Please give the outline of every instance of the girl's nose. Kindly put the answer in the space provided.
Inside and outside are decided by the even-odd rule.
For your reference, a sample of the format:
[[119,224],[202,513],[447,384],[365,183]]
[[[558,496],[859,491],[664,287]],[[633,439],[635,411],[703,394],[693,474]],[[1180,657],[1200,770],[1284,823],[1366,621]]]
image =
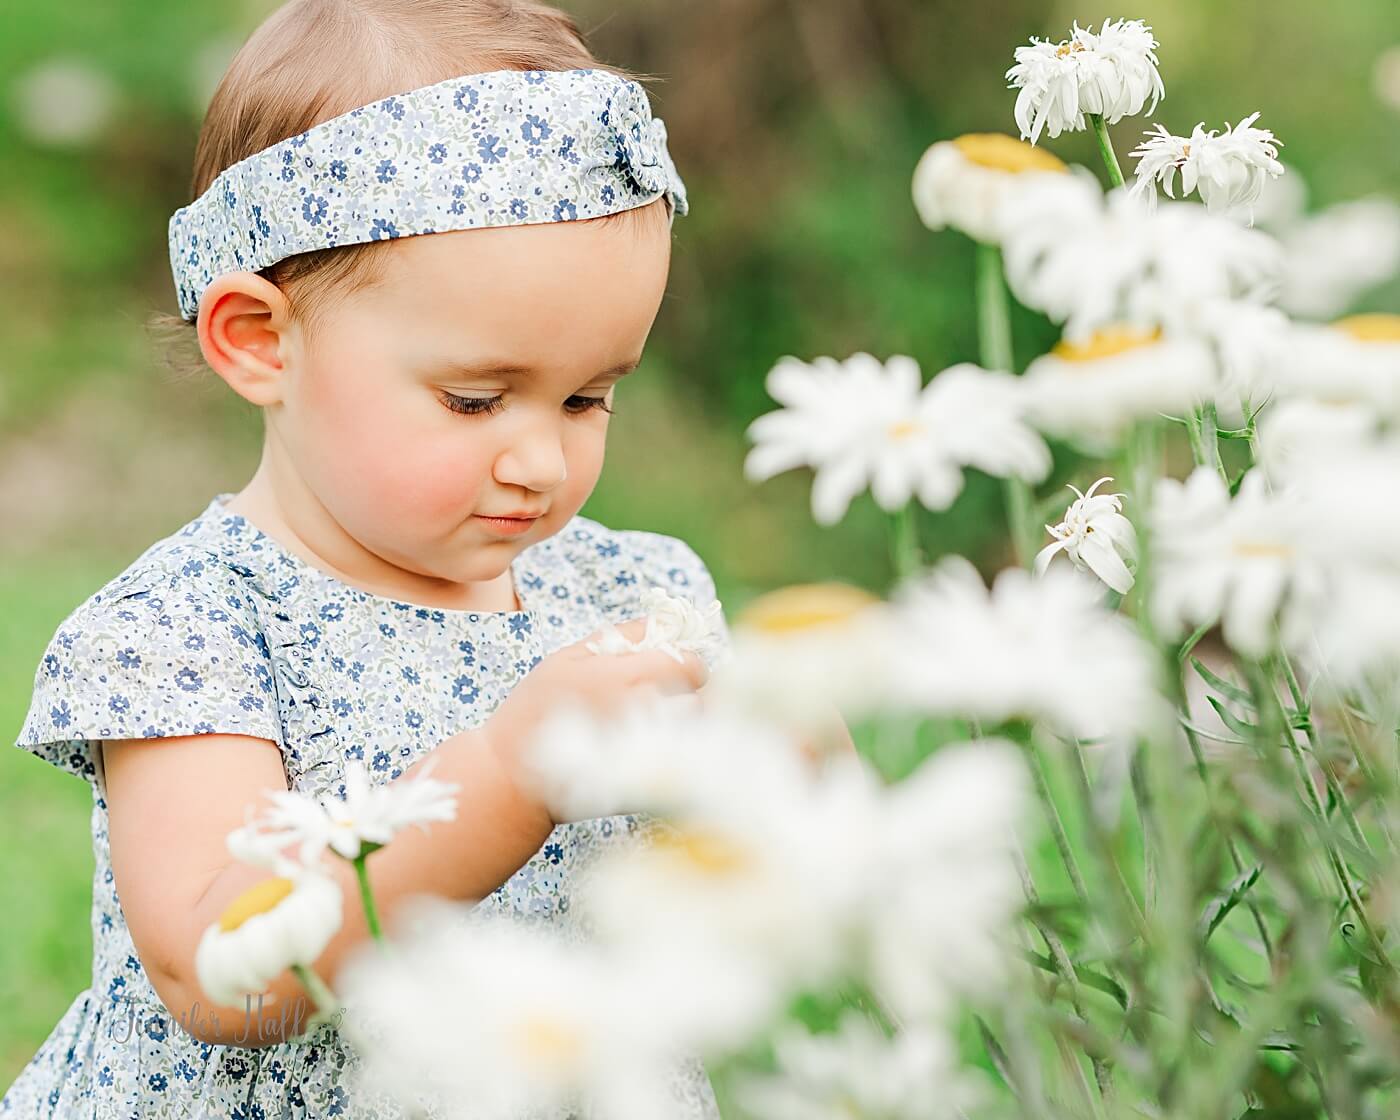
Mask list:
[[547,424],[532,426],[522,432],[501,452],[496,461],[494,472],[496,480],[503,485],[519,485],[535,491],[548,491],[566,480],[567,472],[562,442],[559,431]]

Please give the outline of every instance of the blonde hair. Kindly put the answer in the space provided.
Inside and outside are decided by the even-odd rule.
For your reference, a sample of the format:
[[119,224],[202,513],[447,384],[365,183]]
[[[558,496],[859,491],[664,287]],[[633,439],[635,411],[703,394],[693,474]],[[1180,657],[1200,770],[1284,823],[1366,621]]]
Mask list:
[[[270,14],[237,52],[213,94],[196,143],[190,198],[200,197],[222,171],[241,160],[324,121],[381,98],[457,76],[500,69],[557,70],[592,67],[640,82],[654,80],[596,60],[571,15],[536,0],[290,0]],[[258,272],[283,291],[293,313],[310,333],[319,314],[336,300],[375,283],[381,256],[395,243],[390,239],[309,251],[276,262]],[[148,329],[163,342],[165,364],[179,376],[193,376],[206,370],[193,322],[158,311],[148,318]],[[669,212],[669,198],[664,208],[650,205],[592,220],[607,222]]]

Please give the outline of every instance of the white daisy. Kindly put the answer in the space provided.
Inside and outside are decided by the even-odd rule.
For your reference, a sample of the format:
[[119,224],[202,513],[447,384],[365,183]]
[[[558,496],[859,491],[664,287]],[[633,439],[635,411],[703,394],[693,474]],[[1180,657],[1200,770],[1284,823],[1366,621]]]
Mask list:
[[1345,453],[1359,446],[1374,443],[1381,433],[1381,419],[1376,410],[1367,403],[1355,400],[1322,400],[1300,396],[1273,401],[1261,411],[1256,430],[1257,466],[1276,484],[1303,479],[1317,466],[1319,460]]
[[997,133],[966,135],[932,144],[921,157],[913,175],[912,192],[916,208],[924,224],[935,231],[948,225],[983,243],[998,244],[1001,236],[1002,209],[1011,183],[1022,176],[1065,173],[1067,167],[1052,154],[1009,136]]
[[1400,316],[1376,313],[1349,317],[1329,324],[1294,323],[1288,332],[1287,344],[1271,370],[1271,390],[1280,396],[1302,396],[1333,403],[1362,402],[1387,419],[1400,419]]
[[710,665],[719,658],[728,639],[720,600],[713,600],[702,610],[688,598],[671,594],[659,585],[642,592],[641,603],[647,622],[643,637],[635,642],[628,639],[611,623],[604,620],[602,639],[587,644],[586,648],[598,654],[613,655],[654,649],[662,651],[678,662],[683,662],[682,651],[695,653]]
[[1033,360],[1022,376],[1028,419],[1044,431],[1076,443],[1094,453],[1114,450],[1134,423],[1163,414],[1180,416],[1210,397],[1215,383],[1215,364],[1207,345],[1195,339],[1164,337],[1160,328],[1146,331],[1123,325],[1098,330],[1082,345],[1065,337],[1048,353]]
[[1113,481],[1110,476],[1097,480],[1085,494],[1071,485],[1078,498],[1070,504],[1060,525],[1046,527],[1055,540],[1040,551],[1035,560],[1035,570],[1042,575],[1055,554],[1062,549],[1080,571],[1090,571],[1116,592],[1124,595],[1133,586],[1134,578],[1126,563],[1136,561],[1136,537],[1132,524],[1122,514],[1121,494],[1094,494],[1100,484]]
[[318,800],[302,792],[286,790],[267,794],[273,805],[229,837],[230,849],[241,858],[294,842],[300,843],[300,860],[313,865],[328,848],[349,861],[388,843],[396,833],[413,824],[425,830],[428,822],[455,820],[457,785],[427,777],[438,761],[430,758],[412,779],[380,784],[373,783],[362,761],[352,760],[345,765],[345,797],[326,795]]
[[348,1012],[342,1027],[365,1058],[353,1075],[361,1085],[442,1116],[499,1120],[597,1105],[596,1113],[624,1120],[651,1120],[667,1114],[666,1068],[674,1056],[671,1014],[685,1014],[652,970],[637,968],[600,948],[568,940],[544,926],[509,922],[464,923],[453,905],[424,896],[414,902],[413,932],[396,943],[394,954],[359,954],[340,971]]
[[776,1000],[783,992],[827,983],[846,961],[856,925],[861,920],[869,867],[868,846],[878,830],[880,781],[855,759],[835,760],[817,776],[808,768],[775,765],[773,753],[756,738],[752,762],[745,762],[737,743],[708,759],[697,754],[685,766],[697,779],[694,790],[674,797],[665,821],[658,821],[646,844],[608,850],[585,870],[579,905],[591,928],[631,957],[629,946],[662,945],[677,959],[704,959],[739,971]]
[[1264,474],[1256,469],[1246,474],[1233,500],[1216,470],[1204,466],[1196,468],[1184,483],[1171,478],[1160,480],[1153,496],[1152,521],[1154,580],[1150,608],[1157,629],[1173,640],[1198,626],[1221,621],[1226,643],[1247,656],[1262,657],[1273,647],[1276,623],[1289,643],[1312,622],[1326,591],[1325,573],[1307,546],[1317,527],[1310,523],[1308,504],[1293,497],[1267,493]]
[[961,1064],[957,1049],[943,1030],[924,1024],[912,1024],[888,1039],[866,1016],[847,1010],[832,1033],[813,1034],[797,1024],[785,1024],[772,1040],[776,1067],[775,1075],[741,1077],[734,1090],[744,1113],[770,1120],[849,1120],[853,1117],[899,1117],[903,1120],[948,1120],[966,1115],[966,1110],[981,1099],[980,1085]]
[[878,505],[891,513],[903,508],[914,495],[929,509],[946,509],[963,489],[963,468],[971,465],[993,475],[1039,481],[1051,467],[1048,447],[1024,422],[1017,378],[964,363],[942,371],[921,388],[921,374],[916,360],[899,354],[883,364],[867,353],[858,353],[842,364],[823,357],[810,366],[785,357],[768,375],[768,393],[787,407],[761,416],[750,425],[747,435],[757,443],[745,460],[745,475],[755,482],[800,465],[813,466],[817,472],[812,491],[813,517],[822,525],[834,524],[843,517],[853,497],[869,486]]
[[1157,204],[1155,183],[1160,182],[1169,197],[1175,198],[1173,186],[1177,170],[1181,172],[1183,197],[1197,190],[1211,213],[1242,206],[1253,224],[1253,205],[1258,200],[1268,179],[1282,175],[1285,167],[1276,159],[1278,144],[1271,131],[1252,127],[1259,115],[1256,111],[1233,127],[1227,124],[1223,134],[1203,131],[1203,121],[1196,125],[1189,139],[1172,135],[1160,123],[1131,154],[1137,159],[1136,180],[1130,192],[1145,197],[1151,207]]
[[266,879],[240,894],[205,931],[197,947],[195,963],[200,986],[212,1001],[223,1006],[239,1006],[245,996],[264,992],[273,979],[292,965],[312,966],[341,926],[343,901],[341,888],[330,876],[304,869],[293,879],[279,876]]
[[883,1002],[907,1021],[945,1020],[959,997],[984,997],[1007,981],[1011,925],[1025,901],[1014,858],[1020,828],[1031,801],[1029,773],[1018,749],[1007,740],[990,739],[944,746],[926,759],[912,775],[885,790],[866,868],[862,956],[869,981]]
[[1008,283],[1019,301],[1064,324],[1067,337],[1081,341],[1098,328],[1122,322],[1145,330],[1160,326],[1172,334],[1186,331],[1203,306],[1229,300],[1266,302],[1276,286],[1283,259],[1277,241],[1260,230],[1247,228],[1223,216],[1213,216],[1198,202],[1167,202],[1151,212],[1125,189],[1114,189],[1105,196],[1088,175],[1039,176],[1014,188],[1007,202],[1002,245]]
[[1087,739],[1109,737],[1118,740],[1160,725],[1166,706],[1157,687],[1156,658],[1127,620],[1104,607],[1096,586],[1072,570],[1050,568],[1039,578],[1020,568],[999,572],[990,591],[967,559],[949,556],[926,574],[904,582],[896,590],[894,605],[900,614],[902,654],[894,683],[902,704],[915,711],[975,718],[994,724],[1021,717],[1042,721],[1057,731]]
[[1289,313],[1319,320],[1345,314],[1365,292],[1392,279],[1400,269],[1400,203],[1382,195],[1339,203],[1312,215],[1282,224],[1277,233],[1284,250],[1284,269],[1278,303]]
[[1098,34],[1074,24],[1070,39],[1057,43],[1032,38],[1031,45],[1015,48],[1015,63],[1006,73],[1010,88],[1019,88],[1014,114],[1022,137],[1036,144],[1043,129],[1053,138],[1063,132],[1085,129],[1085,113],[1101,114],[1108,124],[1141,112],[1150,97],[1149,115],[1164,94],[1154,51],[1157,44],[1149,28],[1142,20],[1105,21]]
[[658,696],[627,704],[606,719],[577,704],[563,704],[544,719],[521,748],[521,779],[548,804],[555,820],[581,820],[638,811],[672,813],[727,796],[734,771],[762,769],[765,788],[801,788],[808,772],[794,738],[768,723],[757,721],[720,703],[693,707],[671,705],[668,697]]
[[753,599],[735,619],[731,658],[717,670],[705,690],[719,702],[807,733],[819,731],[831,705],[851,718],[878,712],[887,697],[890,674],[888,660],[898,655],[889,605],[870,593],[847,584],[828,582],[781,588]]

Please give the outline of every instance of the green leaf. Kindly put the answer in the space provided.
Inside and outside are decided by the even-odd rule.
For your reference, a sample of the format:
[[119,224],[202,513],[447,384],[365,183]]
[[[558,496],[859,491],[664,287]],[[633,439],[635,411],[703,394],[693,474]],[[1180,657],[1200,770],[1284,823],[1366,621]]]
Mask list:
[[[1092,969],[1085,967],[1079,962],[1071,960],[1077,979],[1081,985],[1099,990],[1109,995],[1126,1011],[1128,1006],[1128,996],[1125,990],[1114,980]],[[1059,971],[1054,961],[1048,956],[1037,953],[1031,950],[1024,950],[1023,955],[1027,960],[1046,971],[1058,977]]]
[[1206,698],[1222,721],[1228,728],[1247,740],[1253,739],[1257,731],[1256,726],[1232,714],[1217,697],[1208,695]]
[[1178,663],[1182,663],[1205,634],[1213,627],[1214,623],[1208,622],[1200,625],[1188,638],[1179,649],[1177,653]]
[[1262,865],[1256,864],[1239,875],[1222,894],[1216,896],[1204,909],[1200,922],[1203,928],[1201,941],[1204,944],[1228,915],[1241,901],[1258,880],[1262,872]]
[[1214,673],[1194,656],[1190,658],[1192,666],[1203,679],[1220,693],[1232,700],[1246,705],[1253,712],[1253,700],[1247,689],[1228,681]]

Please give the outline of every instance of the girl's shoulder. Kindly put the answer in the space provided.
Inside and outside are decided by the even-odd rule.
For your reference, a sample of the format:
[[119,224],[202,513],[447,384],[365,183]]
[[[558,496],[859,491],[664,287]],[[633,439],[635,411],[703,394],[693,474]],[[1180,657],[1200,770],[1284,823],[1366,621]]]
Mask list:
[[643,593],[650,588],[660,586],[672,594],[687,596],[703,607],[716,597],[715,583],[705,562],[688,543],[681,538],[648,530],[611,528],[592,519],[577,514],[551,541],[566,564],[571,567],[592,602],[610,616],[632,617],[637,612]]
[[255,601],[264,583],[202,533],[180,531],[154,544],[74,608],[55,628],[36,668],[29,710],[15,743],[64,770],[100,784],[95,742],[106,739],[149,738],[217,732],[239,733],[282,742],[271,668],[271,654]]

